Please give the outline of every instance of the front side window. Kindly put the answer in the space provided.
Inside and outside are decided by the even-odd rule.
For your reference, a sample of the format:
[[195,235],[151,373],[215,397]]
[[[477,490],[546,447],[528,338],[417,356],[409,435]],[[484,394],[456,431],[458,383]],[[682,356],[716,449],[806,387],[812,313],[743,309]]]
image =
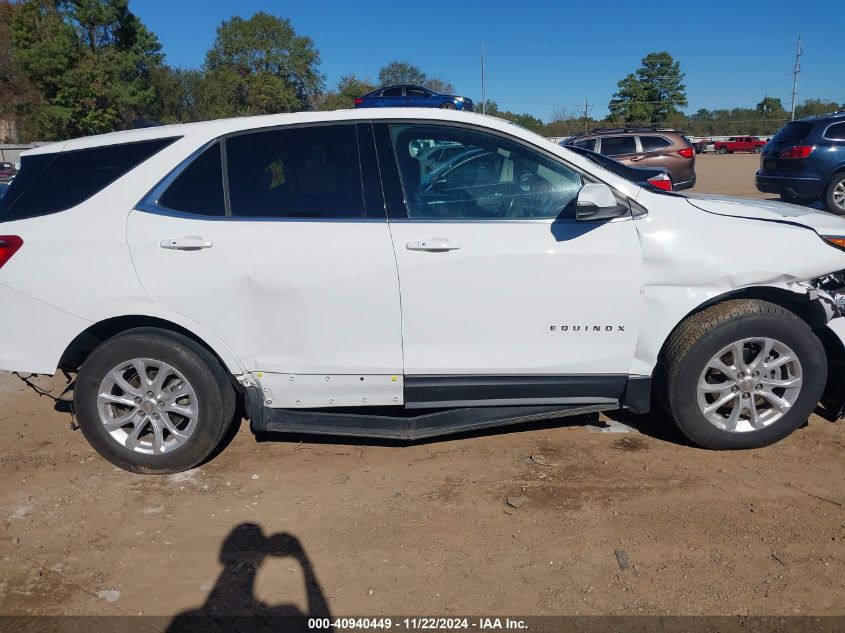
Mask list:
[[660,150],[670,146],[671,142],[667,138],[656,136],[642,136],[640,139],[643,152],[651,152]]
[[232,217],[356,219],[365,217],[365,212],[356,128],[350,124],[343,124],[253,132],[226,138],[226,145],[231,213]]
[[[486,220],[553,219],[571,212],[582,184],[580,174],[546,155],[499,136],[459,127],[424,125],[397,125],[390,125],[391,139],[400,173],[409,219]],[[420,139],[449,145],[453,155],[430,172],[425,172],[413,149]]]
[[225,208],[220,143],[214,143],[193,160],[177,177],[158,200],[159,205],[175,211],[198,215],[225,216]]
[[67,210],[83,202],[100,191],[147,159],[175,141],[178,137],[172,137],[84,149],[23,157],[21,170],[0,202],[0,221],[9,221],[42,216]]
[[635,137],[631,136],[621,136],[619,137],[603,137],[601,140],[600,153],[607,156],[612,156],[636,153]]

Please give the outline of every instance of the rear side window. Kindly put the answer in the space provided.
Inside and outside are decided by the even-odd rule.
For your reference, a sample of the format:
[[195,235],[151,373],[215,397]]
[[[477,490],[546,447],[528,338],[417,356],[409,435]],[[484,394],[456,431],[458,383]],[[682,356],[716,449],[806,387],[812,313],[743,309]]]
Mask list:
[[395,87],[393,88],[389,88],[382,91],[381,95],[386,97],[393,96],[402,96],[402,87]]
[[602,137],[600,153],[604,155],[611,156],[626,154],[631,154],[636,152],[635,138],[632,136],[624,136],[620,137]]
[[772,143],[798,143],[808,136],[812,129],[812,123],[806,122],[791,122],[782,128],[772,139]]
[[406,89],[406,95],[409,96],[423,97],[427,97],[430,95],[424,90],[419,88],[415,88],[411,87]]
[[365,217],[361,173],[355,125],[345,124],[257,132],[238,135],[227,139],[226,144],[231,214],[235,217],[311,218],[353,219]]
[[642,136],[640,138],[643,152],[649,152],[658,151],[664,148],[668,147],[672,144],[667,138],[656,136]]
[[185,213],[210,216],[225,216],[225,207],[220,143],[214,143],[189,164],[178,176],[159,199],[158,204],[169,209]]
[[0,202],[0,221],[10,221],[42,216],[70,209],[94,195],[150,157],[175,141],[177,137],[160,139],[33,156],[22,158],[21,170]]
[[832,125],[827,129],[825,133],[825,137],[832,140],[845,140],[845,122]]

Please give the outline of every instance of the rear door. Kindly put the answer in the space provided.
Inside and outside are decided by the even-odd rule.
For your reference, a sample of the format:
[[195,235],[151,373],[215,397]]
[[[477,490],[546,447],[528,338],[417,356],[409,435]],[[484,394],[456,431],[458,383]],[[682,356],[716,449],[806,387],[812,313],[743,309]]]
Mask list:
[[638,146],[636,137],[632,135],[627,135],[623,136],[607,136],[598,138],[598,147],[597,151],[603,155],[611,157],[620,162],[636,166],[636,164],[644,158]]
[[[586,223],[574,220],[574,204],[585,177],[554,157],[504,136],[468,126],[403,122],[375,125],[401,290],[406,401],[411,406],[493,400],[500,402],[602,402],[617,398],[630,369],[641,320],[642,261],[636,229],[630,217],[606,222]],[[411,149],[423,139],[464,145],[464,158],[436,173],[437,178],[418,180]]]
[[[259,130],[233,135],[215,142],[162,183],[128,218],[128,239],[139,278],[152,299],[211,330],[239,356],[249,370],[323,381],[327,376],[355,374],[355,381],[369,375],[401,374],[401,338],[397,270],[383,205],[370,125],[349,123]],[[223,165],[228,165],[228,179],[223,179]]]

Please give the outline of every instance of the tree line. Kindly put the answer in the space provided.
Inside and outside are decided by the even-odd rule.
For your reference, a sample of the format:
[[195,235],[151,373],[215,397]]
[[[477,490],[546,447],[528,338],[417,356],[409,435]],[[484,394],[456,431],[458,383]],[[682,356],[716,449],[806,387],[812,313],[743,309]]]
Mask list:
[[[13,123],[21,140],[54,140],[125,129],[140,117],[170,123],[303,110],[328,110],[353,107],[354,99],[380,86],[404,83],[424,85],[438,92],[454,93],[455,87],[446,79],[426,74],[421,68],[407,61],[391,61],[381,68],[375,80],[347,74],[330,88],[320,70],[320,53],[313,39],[296,32],[289,20],[260,11],[249,18],[234,17],[221,23],[200,69],[182,69],[167,64],[159,40],[129,8],[129,0],[0,0],[0,121],[10,127]],[[487,113],[507,119],[547,136],[567,136],[600,126],[644,123],[670,125],[696,135],[721,134],[771,134],[789,118],[779,98],[765,97],[756,107],[698,111],[688,116],[680,109],[688,105],[680,64],[666,51],[645,56],[639,69],[622,79],[608,106],[609,115],[601,120],[558,109],[549,120],[501,108],[494,100],[485,103]],[[809,99],[795,109],[797,117],[840,109],[837,104]]]

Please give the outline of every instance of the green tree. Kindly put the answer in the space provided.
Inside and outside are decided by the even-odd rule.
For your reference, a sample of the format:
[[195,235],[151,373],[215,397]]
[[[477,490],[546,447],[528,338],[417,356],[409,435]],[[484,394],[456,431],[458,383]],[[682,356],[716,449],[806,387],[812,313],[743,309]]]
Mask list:
[[679,62],[675,61],[667,51],[649,53],[641,61],[641,65],[634,74],[629,74],[617,84],[619,90],[613,96],[609,104],[612,119],[622,119],[628,123],[659,123],[664,122],[680,113],[679,108],[687,106],[686,87],[682,82],[684,75],[681,71]]
[[[525,113],[517,113],[500,109],[497,103],[491,100],[486,100],[485,104],[486,114],[504,119],[531,130],[540,133],[544,132],[545,125],[541,118]],[[480,111],[480,108],[476,108]]]
[[814,116],[832,113],[840,109],[836,102],[817,99],[807,99],[802,104],[796,105],[795,114],[796,119],[810,116]]
[[378,79],[380,87],[393,85],[408,84],[423,85],[427,79],[426,74],[419,67],[408,62],[398,61],[393,61],[382,67],[379,72]]
[[336,88],[318,96],[315,100],[315,109],[322,110],[348,109],[354,107],[354,99],[367,93],[375,89],[375,87],[369,79],[362,80],[353,74],[341,77]]
[[44,95],[44,101],[32,115],[34,129],[42,139],[54,139],[110,131],[128,126],[135,117],[146,112],[155,99],[150,76],[152,70],[161,64],[160,43],[128,8],[128,0],[26,0],[13,15],[12,24],[13,60]]
[[324,86],[324,77],[319,71],[320,55],[310,37],[297,35],[289,20],[259,12],[247,19],[235,16],[219,25],[213,46],[206,55],[205,67],[206,73],[200,92],[202,100],[207,100],[207,114],[216,117],[239,116],[293,111],[307,109],[315,95],[319,94]]

